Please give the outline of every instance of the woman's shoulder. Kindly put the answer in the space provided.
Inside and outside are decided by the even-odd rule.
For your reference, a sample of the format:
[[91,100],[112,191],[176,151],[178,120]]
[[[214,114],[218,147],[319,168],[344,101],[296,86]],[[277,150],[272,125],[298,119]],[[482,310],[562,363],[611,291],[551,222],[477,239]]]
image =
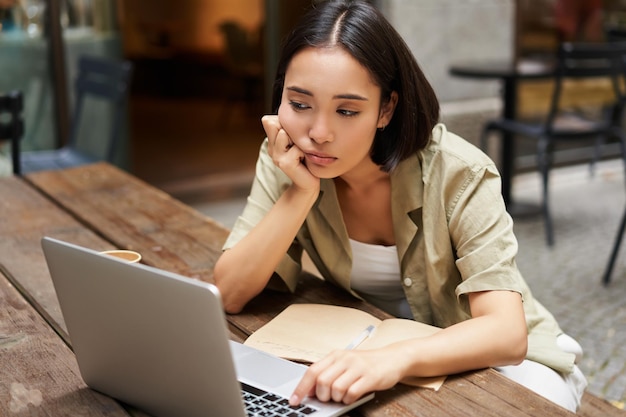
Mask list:
[[470,182],[480,182],[480,178],[491,177],[498,177],[499,173],[495,163],[483,152],[477,147],[465,139],[447,130],[445,124],[437,124],[434,128],[430,139],[426,147],[420,151],[418,156],[422,179],[425,183],[437,188],[444,187],[461,187],[466,188]]
[[447,171],[465,171],[469,170],[475,172],[486,169],[498,172],[492,159],[476,146],[465,139],[447,130],[445,124],[439,123],[434,127],[429,141],[425,148],[420,153],[420,157],[424,174],[427,176],[429,171],[438,169],[438,167]]
[[484,153],[481,149],[466,139],[448,130],[445,124],[439,123],[433,128],[430,140],[424,150],[425,152],[435,154],[439,153],[445,156],[458,158],[472,164],[476,163],[483,164],[493,163],[490,157]]

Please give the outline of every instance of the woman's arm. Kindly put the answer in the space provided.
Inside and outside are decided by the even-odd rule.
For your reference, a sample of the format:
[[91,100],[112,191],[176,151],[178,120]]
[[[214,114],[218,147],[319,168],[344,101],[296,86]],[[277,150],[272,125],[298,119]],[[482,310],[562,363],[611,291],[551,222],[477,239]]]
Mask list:
[[302,154],[279,124],[277,116],[265,116],[262,121],[268,137],[268,152],[274,163],[292,180],[292,184],[286,189],[266,215],[252,230],[233,247],[222,254],[215,265],[214,272],[215,283],[220,291],[225,310],[229,313],[239,313],[247,302],[263,290],[273,273],[292,243],[298,231],[319,194],[320,184],[319,178],[315,178],[301,161]]
[[248,301],[261,292],[268,282],[275,269],[287,251],[317,197],[317,193],[298,189],[292,185],[284,192],[276,203],[259,224],[252,229],[247,235],[232,248],[225,251],[220,257],[215,265],[214,274],[215,283],[220,291],[224,308],[229,313],[239,313]]
[[472,318],[444,329],[429,337],[409,340],[372,350],[336,351],[310,367],[295,390],[290,402],[297,405],[306,395],[314,395],[322,401],[332,400],[347,403],[353,402],[368,392],[391,388],[405,377],[414,376],[427,377],[453,374],[469,370],[520,363],[526,355],[527,343],[527,329],[520,293],[508,291],[487,291],[468,294]]

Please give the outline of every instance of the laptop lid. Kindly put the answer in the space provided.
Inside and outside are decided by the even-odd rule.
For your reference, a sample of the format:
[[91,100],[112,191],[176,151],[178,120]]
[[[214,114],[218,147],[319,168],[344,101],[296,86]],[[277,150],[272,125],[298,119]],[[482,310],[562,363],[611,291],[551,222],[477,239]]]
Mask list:
[[[133,264],[75,245],[44,236],[42,246],[83,380],[89,387],[157,416],[245,416],[239,380],[288,397],[306,370],[304,366],[281,359],[231,341],[218,290],[214,285],[137,263]],[[318,410],[316,416],[338,416],[372,398],[371,394],[348,406],[335,403],[322,403],[311,398],[307,402]]]
[[82,378],[89,387],[158,416],[176,416],[207,415],[207,409],[216,415],[244,416],[240,391],[229,349],[227,327],[216,288],[210,284],[185,278],[139,264],[129,264],[115,258],[59,241],[43,238],[42,245]]

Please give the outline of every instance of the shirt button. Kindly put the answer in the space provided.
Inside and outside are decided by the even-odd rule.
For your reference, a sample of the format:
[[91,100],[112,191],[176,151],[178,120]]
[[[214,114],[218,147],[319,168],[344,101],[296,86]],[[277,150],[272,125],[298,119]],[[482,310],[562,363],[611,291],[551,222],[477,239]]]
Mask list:
[[408,277],[404,278],[403,282],[406,287],[410,287],[412,284],[412,279]]

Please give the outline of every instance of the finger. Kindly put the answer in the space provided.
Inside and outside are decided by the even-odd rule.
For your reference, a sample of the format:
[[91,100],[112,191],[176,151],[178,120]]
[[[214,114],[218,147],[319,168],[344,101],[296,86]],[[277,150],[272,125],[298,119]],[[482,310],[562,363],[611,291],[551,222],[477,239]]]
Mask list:
[[331,395],[334,402],[342,402],[346,404],[351,404],[365,394],[367,390],[365,383],[365,378],[346,372],[337,379],[333,385]]
[[333,382],[330,388],[330,396],[333,401],[338,402],[342,402],[344,399],[349,388],[354,381],[354,379],[349,372],[345,372],[338,376]]
[[293,406],[299,405],[302,401],[302,400],[308,396],[312,396],[314,393],[315,384],[317,377],[315,370],[309,367],[300,381],[294,390],[289,400],[289,404]]
[[282,150],[285,152],[289,151],[293,146],[293,142],[285,130],[281,128],[278,132],[276,136],[276,140],[275,145],[277,150]]
[[320,375],[333,365],[335,360],[332,353],[321,360],[309,366],[298,385],[295,389],[290,399],[290,404],[295,405],[299,404],[306,396],[315,396],[322,401],[327,401],[330,399],[329,395],[330,391],[328,391],[328,395],[320,397],[317,391],[319,383]]
[[262,117],[261,121],[265,131],[269,140],[273,141],[281,128],[282,128],[278,119],[278,116],[274,115],[266,115]]
[[341,401],[345,393],[345,387],[341,385],[337,386],[336,385],[338,379],[348,371],[344,363],[340,361],[336,361],[331,364],[333,365],[328,366],[321,372],[317,378],[315,386],[315,396],[322,401],[329,401],[338,398],[336,401]]

